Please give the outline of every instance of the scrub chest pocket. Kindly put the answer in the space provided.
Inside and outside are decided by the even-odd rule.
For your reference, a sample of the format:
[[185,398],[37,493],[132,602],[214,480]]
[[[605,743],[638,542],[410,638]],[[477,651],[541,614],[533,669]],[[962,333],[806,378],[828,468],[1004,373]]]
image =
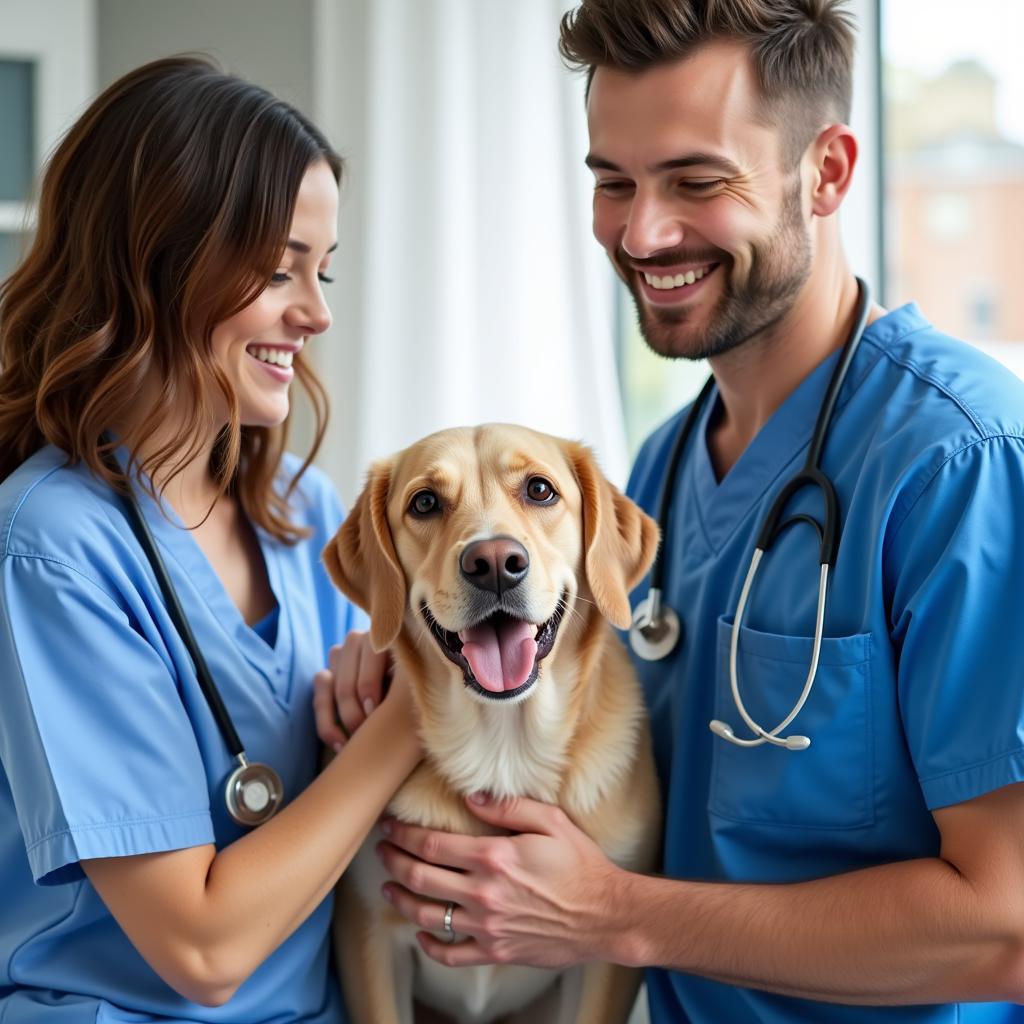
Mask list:
[[[768,744],[745,749],[726,742],[714,742],[709,813],[730,820],[766,825],[829,829],[860,828],[874,824],[874,809],[871,720],[871,634],[822,639],[818,672],[806,705],[784,733],[807,735],[812,743],[806,750],[791,751]],[[745,627],[740,630],[738,662],[739,692],[752,718],[770,731],[789,714],[803,687],[812,653],[813,638],[762,633]],[[728,667],[732,627],[731,617],[719,618],[715,688],[715,717],[732,725],[738,737],[750,735],[733,701]]]

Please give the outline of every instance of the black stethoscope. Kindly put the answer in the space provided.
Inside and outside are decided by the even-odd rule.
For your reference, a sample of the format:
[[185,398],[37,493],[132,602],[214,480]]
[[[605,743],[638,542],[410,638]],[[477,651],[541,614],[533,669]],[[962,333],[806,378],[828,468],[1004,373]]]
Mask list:
[[[108,453],[104,459],[111,470],[124,477],[128,491],[125,502],[134,531],[149,560],[161,589],[171,618],[193,661],[200,687],[228,749],[238,764],[225,781],[225,799],[227,810],[234,821],[242,826],[254,827],[270,819],[281,806],[283,798],[283,784],[278,774],[269,766],[249,761],[235,727],[192,632],[167,569],[129,481],[112,454]],[[101,440],[110,444],[116,443],[106,433]]]
[[[842,348],[817,417],[804,466],[781,488],[770,508],[761,527],[740,595],[731,634],[729,669],[732,694],[738,712],[754,737],[749,739],[736,737],[728,724],[716,719],[708,724],[714,734],[737,745],[749,748],[767,743],[790,750],[802,750],[810,746],[810,738],[800,735],[781,736],[801,711],[809,697],[817,671],[823,632],[828,576],[837,554],[840,536],[840,512],[834,485],[819,466],[835,405],[864,332],[872,303],[868,284],[857,277],[859,295],[854,327]],[[820,538],[820,572],[814,640],[808,673],[797,703],[779,724],[769,731],[752,719],[741,698],[737,672],[738,638],[753,582],[764,554],[787,527],[801,521],[811,524]],[[683,630],[677,613],[662,600],[665,569],[662,546],[652,568],[648,594],[636,607],[630,631],[630,645],[638,657],[651,661],[665,659],[678,644]],[[671,451],[659,507],[658,521],[664,538],[680,462],[704,404],[713,389],[714,377],[709,377],[690,409]],[[811,515],[796,514],[782,520],[783,513],[793,495],[808,484],[821,490],[825,511],[824,526]]]

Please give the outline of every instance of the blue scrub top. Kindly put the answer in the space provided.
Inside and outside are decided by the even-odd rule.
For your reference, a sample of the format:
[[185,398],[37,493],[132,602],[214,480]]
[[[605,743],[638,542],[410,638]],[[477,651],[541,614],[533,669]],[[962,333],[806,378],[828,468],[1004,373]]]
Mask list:
[[[330,897],[266,960],[224,1007],[202,1007],[175,994],[140,957],[83,874],[80,860],[172,850],[212,843],[220,850],[244,833],[225,811],[223,783],[234,764],[197,683],[191,660],[167,613],[156,579],[117,496],[83,466],[68,467],[63,452],[47,446],[0,485],[0,1006],[2,1024],[114,1021],[333,1022],[345,1019],[329,962]],[[312,527],[312,536],[292,547],[256,530],[279,611],[276,623],[263,622],[264,637],[248,627],[193,537],[144,494],[139,498],[193,629],[249,757],[272,765],[282,777],[287,801],[303,790],[316,774],[318,744],[312,711],[312,676],[326,664],[327,650],[357,623],[358,612],[330,584],[319,553],[344,516],[326,476],[310,468],[290,501],[295,523]],[[289,480],[299,463],[289,456],[282,469]]]
[[[814,370],[765,425],[723,480],[717,482],[705,443],[708,418],[719,405],[717,393],[704,409],[678,473],[664,545],[667,601],[679,612],[686,631],[682,645],[662,663],[636,662],[649,703],[667,816],[663,871],[670,877],[757,883],[791,883],[939,852],[939,835],[930,812],[1024,779],[1024,657],[1019,626],[1024,597],[1024,383],[975,349],[940,334],[911,305],[884,316],[868,328],[841,393],[822,461],[837,490],[842,519],[841,547],[829,587],[819,671],[808,702],[787,732],[810,736],[811,748],[796,753],[770,746],[742,749],[711,735],[709,719],[722,719],[742,738],[750,735],[733,704],[727,667],[731,625],[760,524],[780,487],[801,467],[836,354]],[[762,561],[740,633],[739,677],[742,697],[754,719],[771,730],[788,714],[801,693],[810,657],[818,589],[818,541],[810,525],[786,529]],[[647,977],[653,1022],[682,1022],[994,1022],[1021,1018],[1021,1007],[993,1003],[891,1008],[837,1006],[748,990],[654,969]],[[648,438],[634,468],[628,493],[654,515],[682,412]],[[822,518],[820,497],[809,487],[789,507]]]

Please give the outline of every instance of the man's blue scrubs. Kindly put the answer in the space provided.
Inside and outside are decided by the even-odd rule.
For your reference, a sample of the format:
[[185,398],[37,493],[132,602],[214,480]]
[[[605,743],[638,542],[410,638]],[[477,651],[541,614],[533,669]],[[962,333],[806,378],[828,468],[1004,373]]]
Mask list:
[[[226,814],[223,782],[234,765],[197,682],[190,658],[168,615],[160,589],[118,498],[82,466],[67,468],[64,454],[51,447],[39,451],[0,486],[0,1019],[5,1024],[176,1021],[337,1024],[344,1017],[329,963],[330,897],[323,902],[221,1008],[196,1005],[178,995],[157,976],[131,944],[82,872],[82,859],[143,854],[213,843],[221,849],[244,833]],[[312,678],[326,663],[327,650],[351,628],[359,613],[330,585],[319,554],[343,517],[336,494],[324,475],[310,468],[291,501],[294,523],[312,528],[312,536],[290,547],[256,530],[279,611],[254,630],[247,625],[191,534],[140,493],[141,502],[193,630],[250,759],[272,765],[282,777],[286,799],[294,798],[315,777],[318,747],[312,712]],[[299,464],[289,457],[284,472],[289,480]]]
[[[1024,383],[974,349],[935,331],[912,305],[880,318],[867,331],[843,389],[823,455],[823,468],[836,484],[842,519],[842,541],[830,583],[819,671],[807,704],[787,732],[810,736],[810,749],[740,748],[712,735],[707,722],[717,717],[749,737],[731,697],[728,668],[731,622],[760,526],[777,490],[802,466],[816,417],[837,358],[835,354],[811,373],[766,424],[722,481],[717,481],[706,447],[706,425],[720,403],[708,402],[678,472],[664,547],[667,601],[681,614],[686,638],[668,660],[637,664],[649,703],[667,816],[663,871],[670,877],[760,883],[794,882],[905,859],[938,855],[940,838],[930,812],[1024,779],[1024,519]],[[801,693],[810,658],[819,578],[817,536],[807,523],[787,529],[762,561],[739,639],[741,695],[754,719],[770,730],[788,714]],[[653,1022],[741,1022],[992,1022],[1020,1019],[1021,1007],[995,1004],[888,1008],[839,1006],[735,988],[683,974],[652,970],[647,977]],[[682,412],[648,438],[634,469],[628,493],[654,515]],[[822,517],[821,498],[809,487],[789,506]]]

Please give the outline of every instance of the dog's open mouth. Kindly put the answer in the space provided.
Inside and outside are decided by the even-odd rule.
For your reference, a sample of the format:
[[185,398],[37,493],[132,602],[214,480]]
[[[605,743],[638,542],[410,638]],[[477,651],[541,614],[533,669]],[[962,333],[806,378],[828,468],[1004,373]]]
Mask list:
[[537,679],[540,663],[552,650],[567,602],[567,595],[563,594],[553,615],[539,625],[498,610],[479,622],[458,632],[446,630],[437,623],[426,604],[420,607],[429,630],[446,657],[462,669],[466,685],[482,696],[490,699],[503,700],[516,698],[525,694]]

